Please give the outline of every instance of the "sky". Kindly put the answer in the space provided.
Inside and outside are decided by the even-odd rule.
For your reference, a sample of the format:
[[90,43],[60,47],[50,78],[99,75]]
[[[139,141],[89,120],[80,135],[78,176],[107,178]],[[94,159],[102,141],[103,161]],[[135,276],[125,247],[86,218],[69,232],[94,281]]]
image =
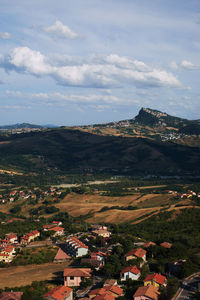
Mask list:
[[0,125],[12,124],[26,122],[34,124],[77,125],[82,125],[129,119],[136,116],[141,107],[146,107],[163,111],[175,116],[191,119],[200,119],[200,0],[72,0],[0,0]]

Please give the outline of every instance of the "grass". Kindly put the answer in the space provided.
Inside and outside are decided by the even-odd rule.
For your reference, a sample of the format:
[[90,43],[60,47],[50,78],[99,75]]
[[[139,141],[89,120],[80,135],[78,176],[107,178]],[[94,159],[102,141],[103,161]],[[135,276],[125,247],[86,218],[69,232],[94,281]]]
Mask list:
[[23,286],[31,284],[34,281],[52,280],[56,278],[56,273],[61,272],[71,263],[69,262],[65,262],[61,264],[49,263],[38,265],[34,265],[20,266],[14,267],[16,266],[0,269],[0,288],[11,287]]

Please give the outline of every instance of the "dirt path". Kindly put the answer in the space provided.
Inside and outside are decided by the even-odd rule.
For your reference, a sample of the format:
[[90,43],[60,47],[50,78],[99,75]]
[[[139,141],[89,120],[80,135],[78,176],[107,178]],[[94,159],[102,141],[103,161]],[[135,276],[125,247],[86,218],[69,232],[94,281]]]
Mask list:
[[105,184],[116,183],[120,181],[114,180],[108,180],[102,181],[98,180],[96,181],[90,181],[80,184],[65,184],[55,185],[55,187],[61,188],[65,188],[78,187],[84,185],[98,185]]
[[53,263],[49,263],[38,265],[16,266],[5,268],[0,269],[0,288],[10,287],[23,286],[30,284],[34,281],[50,280],[56,277],[56,272],[63,272],[64,268],[68,266],[70,262],[63,262],[65,263],[57,264]]

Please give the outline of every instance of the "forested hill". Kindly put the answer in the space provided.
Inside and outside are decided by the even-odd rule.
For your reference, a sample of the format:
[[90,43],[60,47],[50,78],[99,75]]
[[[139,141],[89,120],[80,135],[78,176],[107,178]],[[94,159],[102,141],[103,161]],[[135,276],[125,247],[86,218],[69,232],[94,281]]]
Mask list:
[[4,139],[0,144],[0,166],[3,168],[7,167],[34,172],[42,171],[47,169],[51,171],[55,170],[60,171],[81,173],[86,172],[106,172],[114,174],[153,174],[174,175],[199,174],[200,156],[200,148],[183,146],[167,142],[159,142],[149,139],[94,135],[76,130],[60,128],[38,132],[16,135],[12,135]]

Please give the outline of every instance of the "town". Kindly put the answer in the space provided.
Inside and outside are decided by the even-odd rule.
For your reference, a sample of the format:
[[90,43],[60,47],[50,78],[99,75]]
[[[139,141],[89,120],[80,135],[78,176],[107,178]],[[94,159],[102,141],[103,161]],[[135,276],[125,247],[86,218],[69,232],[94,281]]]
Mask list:
[[[171,299],[178,291],[180,279],[188,276],[197,270],[187,257],[185,248],[170,237],[166,239],[166,233],[154,240],[148,240],[145,234],[134,234],[129,224],[125,225],[87,223],[80,217],[75,218],[57,209],[54,205],[67,195],[66,188],[50,186],[49,187],[19,188],[4,191],[0,196],[1,205],[12,204],[11,212],[12,218],[7,217],[1,220],[2,237],[0,241],[0,271],[5,271],[20,266],[51,264],[59,268],[59,272],[54,281],[38,281],[43,285],[36,288],[40,290],[40,299],[52,299],[56,300],[77,299],[112,300],[117,299]],[[29,293],[32,286],[23,287],[13,285],[11,289],[7,288],[2,291],[0,299],[27,299],[27,293],[30,300],[34,292]],[[166,187],[165,194],[176,199],[199,202],[200,192],[187,189],[182,192]],[[28,212],[33,216],[23,219],[20,215],[21,208],[18,203],[28,203],[36,204],[38,208],[33,208]],[[77,196],[82,191],[80,187],[72,188]],[[151,193],[156,194],[159,190],[152,186]],[[139,193],[140,188],[134,188],[134,193]],[[44,213],[46,217],[39,217]]]

